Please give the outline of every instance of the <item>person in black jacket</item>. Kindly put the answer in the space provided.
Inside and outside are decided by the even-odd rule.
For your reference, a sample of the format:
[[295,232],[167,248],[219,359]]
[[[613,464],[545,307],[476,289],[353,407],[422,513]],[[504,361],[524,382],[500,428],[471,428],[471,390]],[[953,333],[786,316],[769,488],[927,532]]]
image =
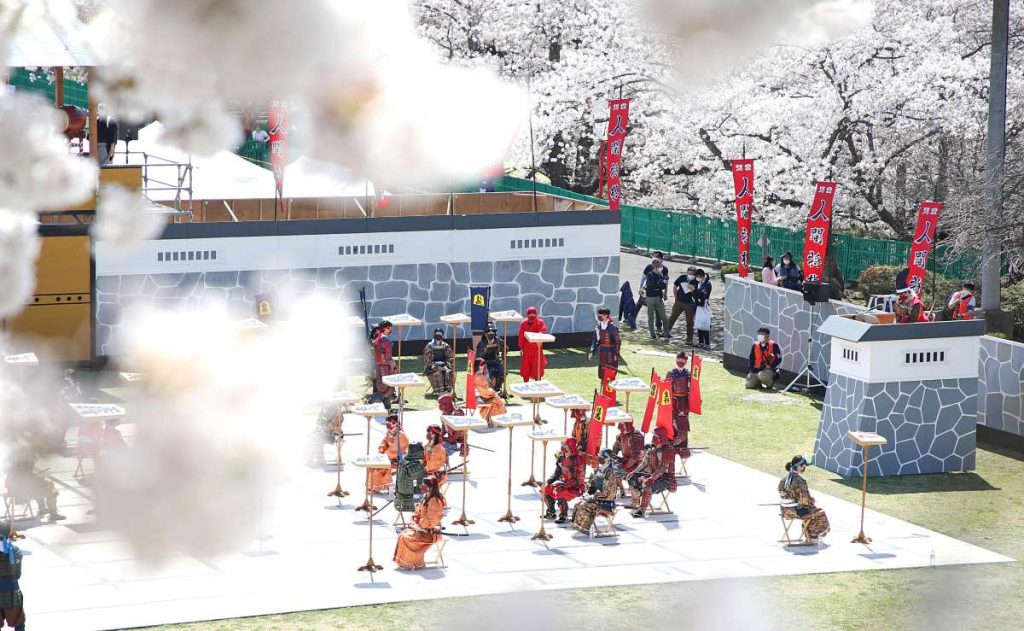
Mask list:
[[640,311],[646,304],[645,295],[644,290],[647,276],[653,268],[654,261],[658,261],[662,262],[662,274],[666,283],[668,284],[669,272],[663,261],[664,257],[664,253],[660,251],[654,251],[652,262],[647,265],[643,270],[640,282],[640,296],[637,302],[635,311],[633,315],[634,319],[639,316]]
[[658,330],[666,331],[660,335],[668,337],[665,307],[664,301],[667,293],[667,282],[662,270],[663,266],[660,260],[655,260],[652,264],[651,271],[647,274],[644,289],[645,302],[648,309],[648,325],[651,339],[658,339]]
[[686,325],[686,344],[692,345],[694,332],[695,297],[688,282],[696,280],[696,271],[695,267],[689,267],[684,274],[680,274],[673,282],[675,300],[669,317],[668,330],[669,335],[680,315],[685,315]]

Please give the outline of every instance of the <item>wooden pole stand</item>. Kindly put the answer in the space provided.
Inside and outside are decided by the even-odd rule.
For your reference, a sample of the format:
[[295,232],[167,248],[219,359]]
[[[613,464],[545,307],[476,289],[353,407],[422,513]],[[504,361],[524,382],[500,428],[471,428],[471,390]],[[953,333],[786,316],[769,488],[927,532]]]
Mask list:
[[870,445],[864,445],[864,452],[863,476],[862,487],[862,505],[860,527],[860,533],[850,542],[855,543],[868,544],[872,542],[871,538],[867,537],[864,532],[864,521],[866,505],[866,492],[868,473],[867,474],[868,466]]
[[[463,458],[462,489],[462,511],[459,519],[452,521],[453,525],[459,525],[465,528],[475,523],[475,521],[468,518],[466,514],[466,492],[468,473],[468,458]],[[464,443],[468,442],[468,430],[463,430],[463,439]]]
[[511,508],[512,475],[513,445],[513,428],[510,424],[508,428],[509,436],[509,451],[508,466],[507,489],[507,510],[505,514],[497,520],[500,522],[513,523],[520,521],[519,517],[513,515]]
[[[383,567],[375,562],[372,556],[373,548],[373,515],[372,511],[368,511],[367,516],[369,531],[369,555],[366,564],[358,568],[358,571],[367,571],[371,573],[378,571],[383,570]],[[367,469],[366,489],[368,495],[370,490],[371,469]]]
[[[545,519],[546,505],[544,492],[540,494],[541,503],[540,524],[540,530],[530,538],[533,540],[549,541],[553,536],[545,532]],[[544,441],[542,467],[542,477],[546,478],[546,451],[547,443]]]

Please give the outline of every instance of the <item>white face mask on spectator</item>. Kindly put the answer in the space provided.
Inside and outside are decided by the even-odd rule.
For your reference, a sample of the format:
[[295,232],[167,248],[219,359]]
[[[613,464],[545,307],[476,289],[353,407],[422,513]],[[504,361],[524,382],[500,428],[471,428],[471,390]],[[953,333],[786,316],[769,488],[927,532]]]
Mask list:
[[791,263],[791,259],[787,258],[784,258],[783,261],[784,264],[788,265]]
[[764,343],[766,340],[766,336],[762,334],[759,334],[757,337],[759,343]]

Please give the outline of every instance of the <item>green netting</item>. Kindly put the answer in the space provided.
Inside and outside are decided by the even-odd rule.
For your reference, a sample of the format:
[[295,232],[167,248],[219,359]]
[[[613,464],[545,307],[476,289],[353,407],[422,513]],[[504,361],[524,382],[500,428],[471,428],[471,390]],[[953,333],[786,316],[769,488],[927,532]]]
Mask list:
[[[24,68],[11,68],[8,83],[17,90],[38,94],[52,102],[55,97],[55,86],[53,73],[45,70],[32,70]],[[88,110],[88,86],[65,76],[64,83],[64,100],[65,104],[77,106]]]
[[[720,219],[680,211],[655,209],[624,205],[621,209],[621,245],[711,259],[727,263],[736,262],[736,220]],[[835,256],[846,280],[855,280],[865,268],[875,265],[906,266],[909,255],[909,242],[866,238],[836,233],[832,239],[830,254]],[[788,249],[800,260],[803,253],[804,231],[754,223],[751,250],[752,263],[758,267],[766,254],[777,258]],[[949,253],[949,248],[939,245],[930,259],[929,267],[950,278],[972,278],[977,275],[980,265],[978,257],[955,257]],[[537,191],[588,202],[607,203],[603,200],[538,182]],[[532,181],[504,176],[498,180],[496,191],[530,191],[533,185]],[[767,239],[767,251],[762,251],[762,237]]]

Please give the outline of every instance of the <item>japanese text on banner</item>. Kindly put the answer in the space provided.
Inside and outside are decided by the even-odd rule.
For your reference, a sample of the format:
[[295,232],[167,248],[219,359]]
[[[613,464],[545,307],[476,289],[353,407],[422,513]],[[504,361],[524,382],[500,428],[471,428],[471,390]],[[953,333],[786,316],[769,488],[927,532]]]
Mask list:
[[752,219],[754,195],[754,160],[733,160],[731,163],[734,182],[737,215],[738,269],[739,276],[744,278],[748,276],[750,267],[750,243],[752,239]]
[[288,145],[288,137],[290,125],[290,103],[273,99],[270,103],[268,120],[269,132],[269,145],[272,169],[278,194],[281,195],[283,190],[284,169],[287,163]]
[[829,239],[834,198],[836,191],[836,182],[819,182],[808,214],[804,245],[804,265],[803,270],[805,282],[814,283],[819,283],[823,281],[825,269],[825,260]]
[[621,170],[622,152],[628,126],[629,112],[629,98],[609,100],[610,110],[607,137],[607,148],[606,161],[609,211],[620,211],[621,199]]
[[934,243],[937,226],[943,203],[926,201],[921,203],[909,257],[907,283],[920,296],[924,283],[928,258]]

